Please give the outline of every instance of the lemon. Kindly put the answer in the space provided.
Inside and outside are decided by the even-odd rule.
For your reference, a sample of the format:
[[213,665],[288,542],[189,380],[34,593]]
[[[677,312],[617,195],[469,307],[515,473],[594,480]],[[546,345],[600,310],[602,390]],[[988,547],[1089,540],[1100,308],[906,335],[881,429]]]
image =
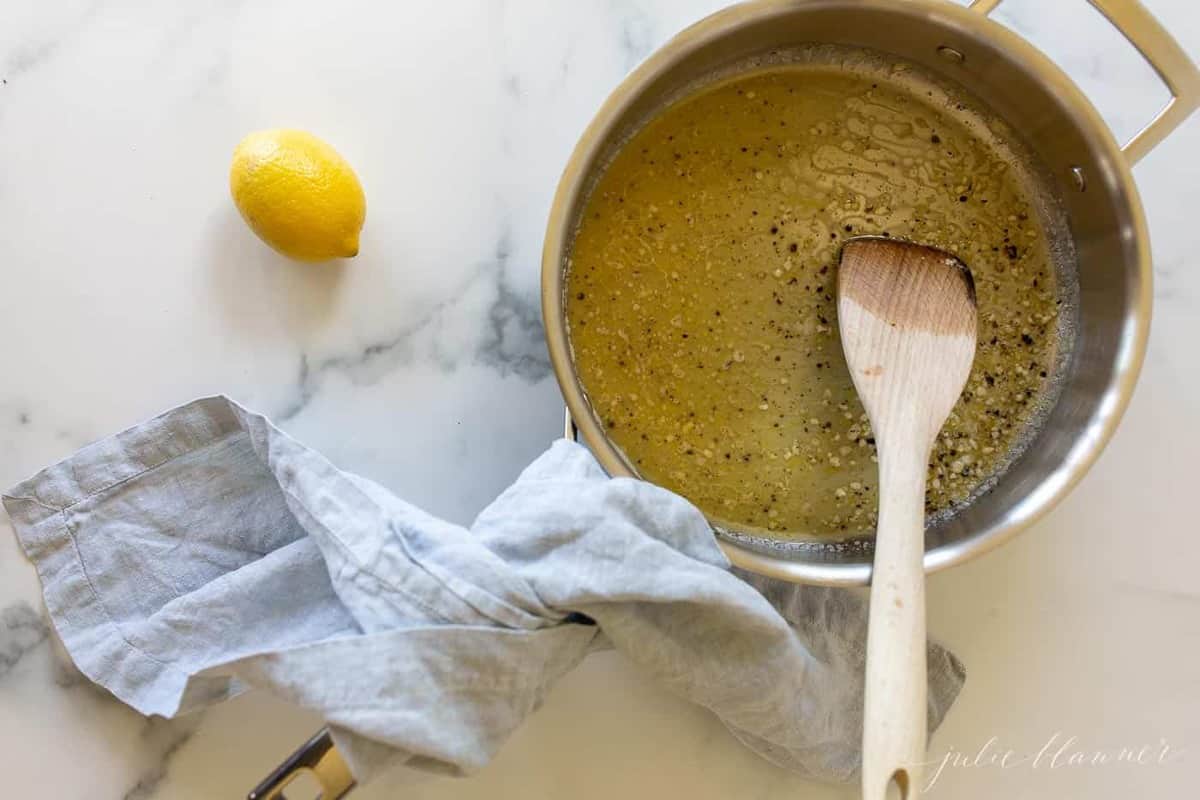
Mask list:
[[359,180],[348,162],[329,144],[307,132],[296,130],[274,129],[250,133],[236,146],[230,172],[230,187],[233,200],[244,220],[260,239],[284,255],[300,261],[319,261],[356,256],[359,248],[359,234],[365,218],[365,196]]

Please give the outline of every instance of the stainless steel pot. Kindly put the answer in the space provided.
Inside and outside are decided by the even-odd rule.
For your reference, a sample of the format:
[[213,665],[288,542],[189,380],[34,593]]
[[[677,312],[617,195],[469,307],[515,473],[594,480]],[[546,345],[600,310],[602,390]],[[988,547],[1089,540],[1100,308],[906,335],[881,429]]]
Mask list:
[[[683,88],[733,64],[805,42],[862,47],[911,61],[961,86],[1028,140],[1024,143],[1044,167],[1065,212],[1078,264],[1078,318],[1074,345],[1057,400],[1034,441],[988,492],[926,533],[925,570],[936,571],[992,549],[1047,512],[1080,480],[1110,438],[1131,396],[1145,350],[1151,311],[1152,264],[1145,219],[1130,169],[1200,105],[1200,73],[1181,48],[1137,0],[1089,0],[1142,53],[1170,89],[1173,99],[1151,123],[1122,149],[1080,89],[1040,51],[987,16],[1001,0],[977,0],[969,9],[941,0],[757,0],[723,10],[688,28],[658,50],[611,94],[581,138],[566,167],[551,210],[543,256],[542,305],[551,360],[569,411],[583,438],[610,475],[633,475],[630,466],[607,436],[589,406],[572,361],[565,316],[564,289],[567,258],[586,193],[604,163],[624,138]],[[834,585],[866,584],[870,576],[872,547],[820,541],[782,542],[717,529],[720,545],[735,565],[779,579]]]

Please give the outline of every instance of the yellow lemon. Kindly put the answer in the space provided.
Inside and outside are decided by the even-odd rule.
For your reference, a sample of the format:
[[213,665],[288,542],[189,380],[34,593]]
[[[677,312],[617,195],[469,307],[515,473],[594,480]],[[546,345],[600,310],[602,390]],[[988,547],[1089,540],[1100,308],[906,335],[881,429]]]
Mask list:
[[235,149],[230,174],[230,187],[233,199],[242,217],[259,238],[284,255],[300,261],[318,261],[356,256],[359,248],[359,234],[365,218],[365,196],[359,180],[346,160],[329,144],[307,132],[282,128],[251,133]]

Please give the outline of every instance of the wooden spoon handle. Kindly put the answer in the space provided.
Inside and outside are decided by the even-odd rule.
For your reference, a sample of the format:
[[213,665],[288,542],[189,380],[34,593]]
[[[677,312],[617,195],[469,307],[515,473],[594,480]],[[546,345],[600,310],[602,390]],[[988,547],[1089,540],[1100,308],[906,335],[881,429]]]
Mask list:
[[927,737],[926,704],[926,626],[924,584],[924,498],[928,445],[898,442],[881,448],[880,477],[881,495],[871,587],[866,667],[862,772],[864,800],[885,800],[890,782],[896,781],[905,800],[918,798]]

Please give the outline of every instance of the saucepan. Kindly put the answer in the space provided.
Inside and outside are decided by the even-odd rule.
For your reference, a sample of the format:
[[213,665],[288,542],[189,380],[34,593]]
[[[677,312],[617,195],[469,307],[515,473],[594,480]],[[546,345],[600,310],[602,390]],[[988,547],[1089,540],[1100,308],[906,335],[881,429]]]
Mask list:
[[[942,569],[991,550],[1047,512],[1082,478],[1111,436],[1131,396],[1144,355],[1151,314],[1152,264],[1145,218],[1130,168],[1194,111],[1200,101],[1200,72],[1163,27],[1135,0],[1089,0],[1143,54],[1170,90],[1171,100],[1159,115],[1122,148],[1083,93],[1058,67],[1032,45],[988,16],[1001,0],[978,0],[968,8],[940,0],[762,0],[730,7],[686,29],[648,59],[614,91],[585,132],[568,163],[552,206],[543,256],[542,305],[551,360],[571,417],[583,439],[610,475],[637,475],[600,423],[580,383],[569,342],[564,299],[565,278],[574,232],[590,187],[616,148],[666,101],[707,74],[805,42],[865,48],[918,66],[961,87],[1020,135],[1041,178],[1047,203],[1065,224],[1061,252],[1073,255],[1060,278],[1073,284],[1069,326],[1073,340],[1056,385],[1057,399],[1020,457],[981,494],[951,516],[933,521],[926,531],[926,572]],[[871,540],[777,540],[719,525],[713,527],[726,556],[737,566],[780,579],[830,585],[865,585],[869,580],[873,551]]]
[[[567,406],[567,435],[579,434],[610,475],[631,477],[637,474],[600,424],[579,381],[568,337],[564,291],[572,240],[590,187],[622,142],[686,88],[756,57],[809,43],[861,48],[917,65],[964,90],[1021,136],[1069,240],[1063,244],[1070,262],[1072,340],[1057,382],[1057,395],[1030,445],[984,492],[954,514],[933,522],[926,531],[926,571],[940,570],[991,550],[1045,514],[1080,480],[1111,437],[1129,401],[1144,357],[1151,314],[1152,264],[1146,221],[1130,169],[1200,105],[1200,72],[1163,27],[1135,0],[1089,0],[1148,61],[1170,91],[1171,100],[1142,131],[1121,147],[1082,91],[1049,59],[1021,37],[988,17],[1002,0],[977,0],[968,8],[942,0],[757,0],[725,9],[686,29],[648,58],[611,94],[583,135],[566,166],[551,209],[542,264],[542,306],[550,358]],[[868,584],[873,554],[870,541],[780,540],[714,525],[720,545],[734,565],[780,579],[829,585]],[[282,798],[284,787],[304,770],[314,774],[326,800],[342,796],[354,782],[324,731],[305,744],[251,794],[251,798]]]

